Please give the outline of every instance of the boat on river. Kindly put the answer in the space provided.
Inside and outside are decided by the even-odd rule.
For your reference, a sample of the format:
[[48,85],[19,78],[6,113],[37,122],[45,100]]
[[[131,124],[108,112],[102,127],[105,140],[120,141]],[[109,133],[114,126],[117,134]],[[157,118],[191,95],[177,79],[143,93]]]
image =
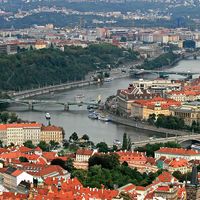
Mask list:
[[109,116],[106,116],[102,114],[101,113],[98,117],[98,119],[105,122],[109,122],[110,120]]
[[91,113],[89,113],[88,117],[91,119],[98,119],[98,117],[97,113],[93,112]]
[[104,78],[104,82],[110,82],[114,79],[110,77],[108,78]]

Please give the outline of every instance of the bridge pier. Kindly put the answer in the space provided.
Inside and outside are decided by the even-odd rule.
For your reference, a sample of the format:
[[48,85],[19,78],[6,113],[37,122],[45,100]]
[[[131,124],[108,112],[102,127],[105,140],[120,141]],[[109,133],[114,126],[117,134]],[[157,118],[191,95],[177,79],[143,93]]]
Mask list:
[[196,61],[197,57],[197,54],[193,54],[193,57]]
[[34,108],[33,103],[31,102],[29,102],[28,106],[29,110],[33,110]]
[[64,111],[68,111],[69,109],[69,105],[68,104],[64,104]]

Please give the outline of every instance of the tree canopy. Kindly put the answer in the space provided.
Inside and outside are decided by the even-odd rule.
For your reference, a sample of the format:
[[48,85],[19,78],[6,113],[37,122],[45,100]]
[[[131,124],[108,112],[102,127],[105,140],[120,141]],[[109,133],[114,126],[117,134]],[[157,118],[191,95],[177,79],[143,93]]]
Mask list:
[[[90,71],[95,70],[99,68],[106,68],[108,64],[115,67],[123,61],[134,60],[136,59],[136,54],[129,50],[127,54],[124,54],[124,50],[125,50],[109,44],[91,44],[87,48],[77,47],[72,46],[68,47],[66,46],[64,51],[57,49],[51,48],[47,49],[35,50],[24,51],[14,55],[0,55],[0,89],[7,90],[18,90],[34,88],[54,84],[58,84],[69,81],[83,80],[86,74]],[[124,58],[121,59],[119,63],[119,58]]]

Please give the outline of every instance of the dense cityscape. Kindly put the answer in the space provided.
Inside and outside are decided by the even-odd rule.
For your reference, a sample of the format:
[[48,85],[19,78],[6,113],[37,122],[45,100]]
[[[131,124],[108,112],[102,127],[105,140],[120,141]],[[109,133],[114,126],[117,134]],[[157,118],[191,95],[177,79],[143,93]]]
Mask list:
[[0,0],[0,189],[0,199],[5,200],[140,200],[200,200],[200,38],[200,0],[194,0],[89,0],[47,0]]

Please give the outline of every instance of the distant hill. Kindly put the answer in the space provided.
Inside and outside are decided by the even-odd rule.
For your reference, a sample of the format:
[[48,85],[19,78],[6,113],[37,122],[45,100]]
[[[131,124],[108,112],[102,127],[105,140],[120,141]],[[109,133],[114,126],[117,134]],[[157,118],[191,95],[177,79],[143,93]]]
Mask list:
[[69,81],[78,80],[83,80],[86,74],[90,71],[96,70],[98,68],[105,68],[109,64],[115,67],[119,64],[123,62],[134,60],[136,59],[136,53],[129,51],[128,52],[123,49],[107,44],[94,44],[86,48],[76,47],[66,47],[64,52],[60,50],[51,48],[49,49],[35,50],[31,50],[13,55],[0,55],[0,90],[18,90],[34,88],[41,86],[53,84],[57,84]]

